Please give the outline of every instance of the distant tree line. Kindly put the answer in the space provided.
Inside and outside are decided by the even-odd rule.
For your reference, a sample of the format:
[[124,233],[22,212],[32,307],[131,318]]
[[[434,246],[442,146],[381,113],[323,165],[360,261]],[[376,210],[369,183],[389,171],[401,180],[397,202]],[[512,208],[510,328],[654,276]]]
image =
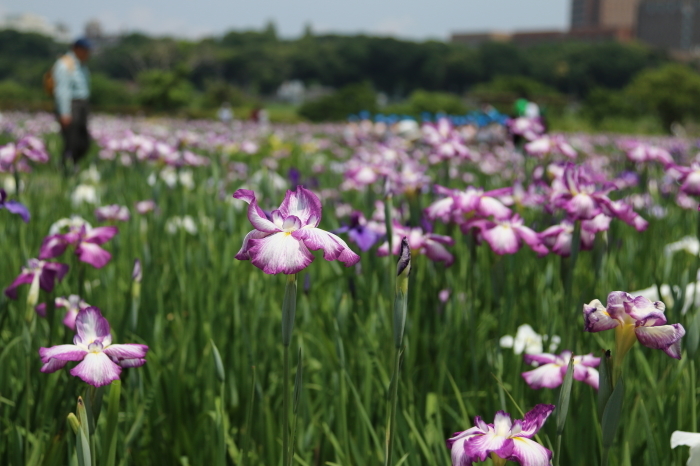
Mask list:
[[[426,101],[426,96],[419,92],[438,92],[441,100],[449,93],[458,99],[467,93],[487,99],[512,98],[522,95],[583,102],[587,112],[596,119],[602,111],[627,115],[642,108],[625,101],[630,96],[640,98],[646,88],[637,82],[634,93],[627,91],[640,74],[658,69],[671,62],[664,53],[639,44],[562,42],[525,47],[493,42],[474,47],[436,41],[417,42],[385,37],[332,35],[315,35],[309,30],[297,39],[280,38],[272,24],[260,31],[235,31],[197,41],[144,35],[139,33],[128,34],[114,44],[100,48],[91,60],[97,106],[132,105],[162,110],[191,106],[213,108],[225,100],[237,105],[273,94],[282,83],[289,80],[301,80],[308,86],[316,85],[339,89],[349,86],[364,93],[358,101],[367,102],[367,88],[387,95],[392,102],[404,100]],[[41,77],[66,46],[37,34],[1,30],[0,35],[0,106],[13,98],[23,100],[40,99]],[[664,110],[663,122],[675,117],[672,111]],[[333,105],[327,102],[316,109],[316,114]],[[694,75],[692,68],[676,65]],[[684,117],[694,113],[684,108]]]

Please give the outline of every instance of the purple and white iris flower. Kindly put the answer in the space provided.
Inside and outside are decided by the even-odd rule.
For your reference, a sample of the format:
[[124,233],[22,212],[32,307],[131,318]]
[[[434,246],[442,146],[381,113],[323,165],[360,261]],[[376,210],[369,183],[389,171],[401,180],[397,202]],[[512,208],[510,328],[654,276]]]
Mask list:
[[510,219],[495,220],[495,221],[480,219],[465,222],[461,227],[465,235],[472,228],[478,229],[480,237],[486,241],[495,253],[500,255],[509,254],[514,254],[519,251],[522,246],[523,242],[539,255],[544,256],[549,252],[536,232],[529,228],[524,226],[524,222],[518,214],[514,214]]
[[[527,384],[533,389],[548,388],[552,389],[561,385],[566,374],[569,362],[572,355],[571,351],[565,350],[558,355],[545,353],[539,354],[524,354],[524,363],[539,365],[536,369],[521,374]],[[597,390],[599,386],[599,372],[595,369],[600,363],[600,358],[595,357],[591,354],[581,356],[574,356],[574,370],[573,375],[574,379],[587,383]]]
[[11,213],[19,215],[25,223],[28,223],[30,219],[30,215],[29,211],[26,206],[21,203],[17,201],[11,200],[7,200],[7,195],[5,189],[0,189],[0,209],[7,209]]
[[685,328],[680,324],[666,325],[667,320],[664,314],[665,308],[664,303],[659,301],[653,302],[642,296],[635,297],[628,293],[620,291],[614,291],[608,295],[606,307],[597,299],[583,305],[584,331],[593,332],[615,329],[616,335],[616,358],[622,358],[637,340],[645,346],[656,349],[660,349],[673,358],[681,360],[681,349],[680,340],[685,334]]
[[700,196],[700,163],[695,162],[689,167],[675,166],[675,165],[668,169],[668,172],[681,183],[680,191],[691,196]]
[[248,218],[255,229],[248,233],[244,239],[242,247],[235,257],[239,260],[251,260],[252,264],[268,274],[295,274],[307,267],[315,259],[310,251],[323,250],[323,258],[329,261],[339,260],[348,267],[357,263],[360,259],[341,238],[324,230],[317,228],[321,219],[322,209],[320,200],[314,193],[298,185],[296,192],[288,190],[282,203],[279,208],[271,212],[271,220],[267,218],[262,209],[258,206],[254,192],[246,189],[238,189],[232,197],[248,202]]
[[447,196],[433,203],[425,209],[426,217],[431,220],[439,219],[446,223],[450,222],[461,223],[469,216],[477,215],[484,217],[492,216],[497,219],[505,219],[511,217],[511,211],[499,198],[512,195],[512,188],[503,188],[486,192],[482,189],[471,187],[461,191],[434,185],[435,192]]
[[39,352],[43,365],[40,372],[51,373],[63,368],[69,361],[82,361],[71,370],[70,374],[79,378],[91,385],[98,387],[109,384],[114,381],[119,379],[122,368],[139,367],[146,363],[145,357],[149,347],[141,344],[112,344],[112,339],[109,322],[102,315],[99,309],[95,307],[88,307],[79,311],[75,323],[77,333],[74,337],[73,344],[60,345],[49,348],[40,347]]
[[[40,249],[39,259],[54,258],[64,253],[69,245],[75,246],[75,253],[81,261],[89,264],[97,268],[103,268],[111,258],[111,254],[99,246],[114,237],[118,232],[118,228],[114,226],[106,226],[93,228],[87,222],[77,217],[60,221],[52,226],[49,236],[45,237]],[[68,233],[55,233],[64,227],[68,227]]]
[[490,456],[496,465],[504,465],[506,461],[512,461],[524,466],[549,466],[552,456],[552,452],[531,439],[536,435],[555,408],[554,405],[539,404],[526,414],[524,420],[512,420],[510,414],[500,411],[496,413],[493,424],[486,424],[479,415],[475,417],[475,426],[465,431],[455,433],[447,442],[447,447],[451,449],[452,466],[471,466],[474,461],[484,461]]
[[557,135],[553,136],[548,135],[544,135],[539,138],[527,143],[524,147],[527,153],[538,158],[542,158],[548,155],[563,155],[574,160],[577,156],[577,151],[561,136]]
[[53,291],[56,281],[61,281],[68,271],[69,267],[67,264],[49,262],[37,259],[29,259],[26,267],[22,268],[21,272],[15,280],[3,291],[8,298],[17,299],[17,288],[21,285],[26,284],[30,284],[30,290],[28,298],[28,303],[34,307],[38,299],[39,287],[47,292]]
[[30,168],[24,159],[25,158],[37,163],[46,163],[50,159],[42,140],[34,136],[24,136],[15,143],[10,143],[0,147],[0,172],[17,170],[29,172]]
[[[446,267],[451,266],[454,261],[454,256],[444,247],[454,245],[454,240],[450,237],[423,231],[420,227],[413,228],[404,226],[394,220],[392,229],[393,237],[393,255],[400,255],[402,238],[406,238],[411,249],[412,255],[419,254],[424,254],[430,259],[436,262],[443,262]],[[377,250],[377,256],[385,256],[389,255],[389,244],[386,240]]]
[[111,205],[103,206],[96,209],[94,213],[98,221],[102,222],[105,221],[128,221],[130,217],[129,209],[125,206],[121,206],[117,204],[113,204]]
[[[55,299],[55,308],[66,308],[66,313],[63,320],[64,325],[74,331],[76,327],[75,322],[80,309],[81,310],[91,306],[77,295],[71,295],[67,297],[59,297]],[[42,303],[36,306],[37,313],[42,317],[46,317],[46,303]]]

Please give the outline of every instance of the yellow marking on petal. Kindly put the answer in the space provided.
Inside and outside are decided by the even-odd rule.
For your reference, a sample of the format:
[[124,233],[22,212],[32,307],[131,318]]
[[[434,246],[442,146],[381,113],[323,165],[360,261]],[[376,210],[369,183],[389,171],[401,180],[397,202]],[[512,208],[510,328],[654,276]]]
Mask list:
[[287,236],[291,236],[292,233],[290,232],[284,232],[284,235]]

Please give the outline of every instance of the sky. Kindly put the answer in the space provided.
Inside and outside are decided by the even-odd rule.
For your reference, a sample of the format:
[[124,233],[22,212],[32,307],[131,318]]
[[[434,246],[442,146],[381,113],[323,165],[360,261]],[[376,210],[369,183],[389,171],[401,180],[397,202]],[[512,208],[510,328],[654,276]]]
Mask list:
[[106,2],[91,0],[0,0],[0,15],[30,13],[44,17],[53,23],[59,22],[67,25],[74,36],[80,35],[86,22],[91,19],[98,19],[107,33],[134,31],[191,38],[220,34],[229,30],[260,29],[269,21],[274,21],[280,36],[290,38],[297,37],[303,32],[305,25],[310,25],[315,33],[333,32],[347,34],[362,33],[378,35],[388,35],[416,40],[433,39],[445,40],[454,32],[480,32],[492,30],[504,31],[546,29],[564,29],[568,26],[569,0],[317,0],[177,0],[123,0]]

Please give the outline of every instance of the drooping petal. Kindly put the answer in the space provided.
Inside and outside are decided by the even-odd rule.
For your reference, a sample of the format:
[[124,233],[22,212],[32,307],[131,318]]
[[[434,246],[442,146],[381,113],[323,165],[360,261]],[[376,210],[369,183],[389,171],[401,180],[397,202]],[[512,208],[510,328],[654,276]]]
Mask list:
[[574,364],[574,371],[573,375],[574,379],[588,384],[597,390],[599,387],[599,373],[595,368],[582,365],[583,364]]
[[12,200],[7,202],[3,205],[8,211],[14,214],[20,215],[20,216],[26,224],[30,221],[30,213],[27,207],[21,203],[17,201]]
[[132,359],[122,359],[117,362],[118,365],[123,368],[133,368],[142,366],[146,363],[146,359],[144,358],[136,358]]
[[621,322],[613,318],[599,300],[594,300],[587,304],[583,304],[584,326],[584,331],[591,332],[593,333],[611,329],[616,327],[621,324]]
[[472,436],[478,434],[483,434],[488,432],[488,428],[485,432],[478,427],[474,427],[462,432],[457,432],[450,438],[446,442],[447,448],[451,450],[452,466],[472,466],[472,463],[466,453],[464,443]]
[[114,359],[118,360],[127,359],[133,359],[144,358],[149,349],[147,345],[137,344],[115,344],[104,348],[103,352]]
[[507,458],[513,453],[513,440],[507,437],[499,436],[492,431],[485,434],[472,436],[464,442],[465,452],[471,461],[485,461],[488,456],[493,452],[503,459]]
[[17,299],[17,289],[20,285],[27,284],[31,284],[34,278],[35,273],[21,273],[4,291],[6,296],[11,299]]
[[424,247],[426,256],[430,259],[436,262],[444,262],[444,267],[449,267],[453,264],[454,260],[454,256],[441,244],[430,239],[425,242]]
[[298,217],[303,225],[310,225],[316,228],[320,222],[322,213],[322,207],[319,198],[312,192],[306,189],[301,186],[297,186],[296,191],[292,191],[288,190],[282,203],[279,208],[280,211],[285,218],[291,215]]
[[68,271],[70,267],[66,264],[48,262],[43,266],[40,278],[40,288],[48,292],[52,292],[56,281],[61,281]]
[[63,368],[69,361],[66,360],[50,359],[45,363],[44,362],[40,370],[43,373],[52,373],[57,371]]
[[279,232],[261,239],[250,239],[248,253],[253,264],[264,272],[270,274],[284,273],[285,274],[292,274],[297,273],[305,268],[315,259],[303,242],[293,237],[291,233],[285,233]]
[[118,228],[115,226],[104,226],[94,228],[86,232],[83,241],[88,243],[95,244],[102,244],[106,242],[115,236],[118,232]]
[[55,359],[65,361],[81,361],[89,351],[82,349],[75,345],[65,344],[48,348],[42,347],[39,350],[39,354],[43,363],[47,363],[51,359]]
[[[87,345],[100,338],[104,343],[105,338],[109,336],[111,344],[110,325],[106,318],[103,317],[99,309],[93,306],[80,310],[76,319],[76,330],[75,343],[80,343]],[[102,346],[106,346],[106,341]]]
[[111,254],[107,251],[101,248],[99,245],[91,243],[83,242],[77,247],[75,252],[78,256],[80,261],[87,263],[99,269],[105,266],[111,258]]
[[312,251],[323,249],[324,253],[324,259],[329,260],[338,260],[344,263],[348,267],[357,263],[360,259],[359,255],[353,252],[343,240],[337,236],[333,234],[317,228],[306,227],[293,232],[292,236],[303,241],[306,246]]
[[672,325],[666,325],[651,327],[640,326],[635,328],[635,333],[641,344],[648,347],[662,350],[671,357],[677,359],[681,360],[681,349],[680,340],[685,334],[685,328],[680,324],[674,324]]
[[549,466],[552,456],[552,452],[536,442],[528,438],[518,437],[513,437],[513,447],[511,456],[508,459],[516,462],[522,466]]
[[69,243],[63,234],[56,234],[45,237],[40,248],[39,259],[49,259],[54,258],[62,254],[66,249]]
[[665,304],[659,301],[653,302],[643,296],[637,296],[632,301],[624,302],[625,312],[636,321],[638,326],[657,326],[666,324],[667,320],[664,314],[665,308]]
[[512,227],[505,225],[498,225],[493,228],[482,230],[483,237],[488,243],[496,254],[502,255],[507,254],[515,254],[520,248],[518,237]]
[[477,209],[476,209],[478,214],[485,217],[492,216],[496,219],[508,219],[511,215],[511,211],[497,199],[487,196],[482,196],[479,201]]
[[80,378],[85,382],[96,387],[104,386],[116,380],[118,380],[121,372],[121,367],[113,362],[104,352],[91,352],[86,355],[82,362],[72,369],[69,374]]
[[534,389],[547,388],[555,388],[561,385],[563,381],[562,370],[561,372],[562,366],[555,364],[545,364],[531,371],[523,372],[521,375],[530,388]]
[[532,438],[541,428],[547,419],[556,407],[554,405],[544,404],[537,404],[533,409],[526,413],[523,422],[521,431],[516,436],[521,437]]
[[541,256],[548,254],[549,250],[543,245],[539,237],[536,232],[529,228],[524,226],[517,226],[513,227],[516,231],[518,235],[531,249]]
[[260,239],[264,238],[268,236],[273,233],[269,233],[257,230],[253,230],[244,237],[243,243],[241,248],[235,256],[236,259],[241,260],[250,260],[249,252],[251,239]]
[[63,320],[63,324],[67,327],[74,331],[75,331],[76,327],[76,319],[78,314],[78,310],[73,309],[69,309],[66,313]]

